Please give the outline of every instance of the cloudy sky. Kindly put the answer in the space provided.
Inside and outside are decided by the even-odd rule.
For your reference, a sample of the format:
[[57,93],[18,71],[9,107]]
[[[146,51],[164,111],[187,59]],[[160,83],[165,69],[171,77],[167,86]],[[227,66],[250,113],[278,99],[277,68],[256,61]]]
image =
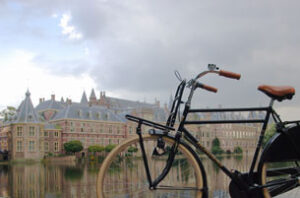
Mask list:
[[25,96],[25,91],[29,88],[33,102],[36,106],[40,97],[49,99],[51,94],[55,94],[57,99],[69,97],[78,102],[84,90],[89,94],[94,87],[99,98],[100,91],[106,91],[106,95],[142,101],[153,102],[156,97],[162,104],[168,101],[178,82],[174,76],[174,70],[178,70],[184,78],[189,79],[205,69],[208,63],[215,63],[222,69],[241,73],[243,78],[239,81],[222,78],[218,76],[206,76],[201,82],[220,88],[218,94],[207,93],[201,90],[196,94],[194,105],[200,107],[217,107],[220,103],[223,107],[246,106],[263,106],[268,104],[268,98],[256,90],[259,84],[284,85],[293,85],[296,89],[296,95],[293,100],[277,103],[276,107],[285,119],[293,119],[300,118],[300,97],[297,92],[300,88],[300,23],[299,1],[257,1],[240,1],[236,0],[204,1],[154,0],[150,1],[138,0],[27,0],[13,1],[0,0],[0,79],[1,87],[0,110],[9,105],[18,106]]

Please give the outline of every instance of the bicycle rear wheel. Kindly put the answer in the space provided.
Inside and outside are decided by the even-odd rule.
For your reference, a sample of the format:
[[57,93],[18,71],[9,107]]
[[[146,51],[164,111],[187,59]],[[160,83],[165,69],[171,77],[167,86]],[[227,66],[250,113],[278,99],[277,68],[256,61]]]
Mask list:
[[299,168],[300,161],[289,161],[285,162],[264,162],[262,166],[261,175],[261,185],[266,185],[269,187],[263,188],[263,194],[265,198],[275,197],[296,198],[300,198],[300,166]]
[[[179,143],[178,151],[169,173],[160,183],[155,190],[150,190],[142,156],[138,137],[126,141],[114,149],[105,159],[100,169],[97,180],[97,194],[98,198],[105,198],[118,197],[122,198],[127,197],[141,197],[145,198],[150,197],[194,197],[201,198],[203,194],[203,178],[201,170],[195,157],[185,145]],[[151,176],[153,181],[162,171],[166,164],[168,152],[174,142],[174,139],[168,136],[163,136],[166,153],[161,155],[153,154],[153,150],[157,145],[159,135],[143,135],[143,139]]]

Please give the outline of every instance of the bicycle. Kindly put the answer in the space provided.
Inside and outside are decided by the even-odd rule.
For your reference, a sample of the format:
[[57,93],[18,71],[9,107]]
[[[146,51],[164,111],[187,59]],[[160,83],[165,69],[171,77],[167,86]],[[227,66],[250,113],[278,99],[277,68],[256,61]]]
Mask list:
[[[267,107],[212,109],[191,109],[191,103],[194,92],[198,87],[213,92],[217,92],[216,88],[203,84],[198,81],[204,75],[212,73],[232,79],[240,79],[240,74],[222,70],[209,63],[208,70],[200,73],[194,78],[188,81],[182,79],[178,73],[175,74],[181,81],[177,89],[170,113],[165,125],[157,123],[130,115],[126,115],[127,119],[137,123],[136,131],[137,137],[125,141],[114,149],[106,158],[101,166],[97,180],[97,197],[104,197],[208,197],[208,187],[205,170],[197,152],[202,152],[220,168],[231,180],[229,187],[229,192],[232,198],[261,197],[271,197],[279,195],[294,197],[300,197],[300,165],[300,148],[297,144],[300,140],[300,121],[289,121],[283,122],[273,108],[273,104],[275,100],[281,101],[287,99],[291,99],[295,93],[295,89],[289,86],[281,87],[262,85],[257,88],[272,99]],[[244,173],[226,167],[211,153],[186,129],[185,125],[216,124],[225,124],[227,123],[262,123],[262,129],[256,147],[249,171]],[[247,111],[265,111],[265,119],[243,120],[213,120],[203,121],[186,119],[189,114],[205,112],[244,112]],[[271,115],[276,125],[277,132],[267,143],[262,149],[262,142]],[[179,123],[175,126],[180,107],[184,90],[187,86],[190,90]],[[144,126],[151,127],[148,134],[141,134]]]

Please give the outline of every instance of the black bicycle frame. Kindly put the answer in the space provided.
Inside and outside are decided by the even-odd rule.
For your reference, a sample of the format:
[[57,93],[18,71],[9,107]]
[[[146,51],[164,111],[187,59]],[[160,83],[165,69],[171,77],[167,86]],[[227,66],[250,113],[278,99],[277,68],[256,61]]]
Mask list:
[[[284,127],[285,124],[295,123],[299,123],[300,121],[286,122],[282,122],[279,116],[273,108],[274,99],[271,99],[269,106],[265,107],[239,108],[210,109],[190,109],[191,101],[195,90],[198,88],[196,83],[192,84],[190,93],[186,102],[179,125],[176,131],[175,138],[175,142],[171,150],[165,167],[160,175],[153,181],[152,180],[143,144],[143,139],[141,133],[141,125],[144,124],[161,130],[165,133],[176,130],[173,127],[178,110],[180,106],[182,96],[185,85],[185,80],[179,86],[176,93],[177,97],[175,99],[172,106],[172,110],[166,125],[159,124],[146,120],[132,116],[127,115],[126,117],[130,120],[138,122],[137,133],[139,136],[145,168],[148,179],[150,185],[149,189],[155,189],[159,183],[168,173],[174,160],[177,150],[178,144],[180,143],[182,136],[189,143],[199,150],[206,154],[219,168],[239,186],[246,191],[251,190],[249,185],[254,184],[254,177],[255,173],[254,170],[259,156],[259,152],[262,146],[264,135],[271,115],[276,125]],[[263,123],[262,127],[250,168],[247,179],[247,183],[241,180],[236,174],[232,172],[226,167],[211,153],[202,145],[199,142],[185,127],[185,125],[219,124],[239,124],[242,123]],[[224,120],[194,121],[186,120],[188,114],[193,113],[222,112],[253,112],[255,111],[263,111],[266,113],[264,119],[240,120]],[[267,186],[259,186],[253,187],[252,185],[252,189],[261,189]],[[197,190],[203,190],[202,188]]]

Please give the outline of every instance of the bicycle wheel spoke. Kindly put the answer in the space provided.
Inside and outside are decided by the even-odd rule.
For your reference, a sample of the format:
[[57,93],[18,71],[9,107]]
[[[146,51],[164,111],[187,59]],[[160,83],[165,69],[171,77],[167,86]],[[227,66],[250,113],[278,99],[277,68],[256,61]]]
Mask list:
[[274,162],[270,163],[264,163],[261,176],[262,178],[262,185],[266,186],[263,191],[265,197],[272,197],[276,196],[281,197],[289,197],[293,198],[296,197],[300,197],[299,180],[300,170],[297,162]]
[[[203,183],[200,169],[195,159],[191,159],[192,155],[183,146],[179,146],[179,152],[176,156],[169,173],[159,184],[155,190],[150,190],[140,146],[137,138],[116,150],[109,163],[105,162],[100,171],[99,175],[102,175],[103,179],[99,187],[104,198],[115,197],[202,197],[202,191],[198,189],[203,189]],[[165,147],[166,153],[161,155],[153,155],[153,150],[156,146],[158,136],[146,136],[150,138],[144,138],[144,145],[152,180],[158,177],[161,173],[165,166],[167,161],[169,150],[173,144],[173,140],[167,137]]]

